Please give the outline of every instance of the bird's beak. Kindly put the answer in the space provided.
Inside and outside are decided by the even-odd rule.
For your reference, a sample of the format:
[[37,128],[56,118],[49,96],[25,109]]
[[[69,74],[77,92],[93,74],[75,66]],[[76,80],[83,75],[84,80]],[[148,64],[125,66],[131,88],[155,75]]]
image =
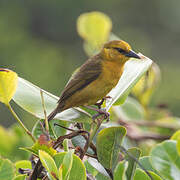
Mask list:
[[130,50],[129,52],[124,55],[127,57],[131,57],[139,59],[141,59],[139,55],[137,55],[134,51]]

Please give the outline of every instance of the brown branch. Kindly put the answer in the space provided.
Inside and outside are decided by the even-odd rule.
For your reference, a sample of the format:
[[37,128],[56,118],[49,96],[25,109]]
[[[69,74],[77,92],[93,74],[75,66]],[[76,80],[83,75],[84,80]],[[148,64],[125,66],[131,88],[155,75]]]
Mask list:
[[128,123],[130,123],[142,126],[157,127],[170,129],[174,130],[178,130],[180,127],[180,126],[178,126],[173,124],[167,123],[163,123],[163,124],[159,122],[151,121],[144,121],[140,120],[142,121],[131,121],[133,122],[128,121]]
[[87,133],[89,132],[82,130],[77,130],[79,131],[75,131],[66,135],[62,136],[59,137],[53,144],[53,148],[55,149],[60,145],[61,145],[64,139],[71,139],[76,136]]
[[142,133],[142,131],[140,131],[140,129],[134,124],[136,123],[131,122],[127,121],[129,122],[124,121],[121,119],[118,120],[119,124],[125,126],[127,130],[127,136],[131,139],[137,141],[141,141],[149,139],[158,140],[165,140],[170,138],[170,136],[167,136],[163,135],[165,136],[155,133]]

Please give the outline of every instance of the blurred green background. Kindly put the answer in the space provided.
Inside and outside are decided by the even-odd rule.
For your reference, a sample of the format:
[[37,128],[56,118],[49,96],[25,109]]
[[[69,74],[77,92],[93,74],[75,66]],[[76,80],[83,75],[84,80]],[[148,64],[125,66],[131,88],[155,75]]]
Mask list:
[[[76,29],[76,20],[81,13],[97,10],[103,12],[109,16],[113,23],[113,32],[121,38],[131,44],[134,50],[142,53],[154,60],[159,65],[162,72],[162,80],[152,99],[151,105],[153,106],[161,103],[166,104],[175,116],[180,116],[180,85],[179,81],[180,73],[179,47],[180,43],[180,0],[171,1],[167,0],[154,0],[148,1],[140,0],[136,1],[118,0],[89,1],[79,0],[55,0],[51,1],[45,0],[32,0],[28,1],[18,0],[0,0],[0,66],[14,70],[20,76],[50,92],[59,96],[68,79],[73,71],[87,59],[82,47],[82,40],[78,35]],[[0,103],[0,123],[7,127],[15,121],[4,105]],[[14,106],[18,111],[18,113],[30,128],[36,119],[25,112],[18,107]]]

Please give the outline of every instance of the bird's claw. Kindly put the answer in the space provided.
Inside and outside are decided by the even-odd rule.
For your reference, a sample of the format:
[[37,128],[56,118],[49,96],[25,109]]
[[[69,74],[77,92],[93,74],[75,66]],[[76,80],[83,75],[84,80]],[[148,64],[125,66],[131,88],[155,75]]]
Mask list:
[[100,110],[102,111],[100,111],[96,114],[92,116],[93,121],[94,120],[99,117],[99,116],[104,115],[104,119],[106,119],[108,123],[110,115],[110,113],[106,111]]

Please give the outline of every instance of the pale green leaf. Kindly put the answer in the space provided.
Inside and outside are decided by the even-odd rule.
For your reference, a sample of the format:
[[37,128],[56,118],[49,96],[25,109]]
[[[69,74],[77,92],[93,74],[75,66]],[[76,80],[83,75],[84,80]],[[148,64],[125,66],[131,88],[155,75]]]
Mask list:
[[106,100],[106,107],[108,111],[110,108],[117,100],[122,98],[122,104],[125,100],[124,96],[125,97],[127,97],[133,87],[143,75],[150,67],[152,63],[152,60],[147,57],[144,56],[140,54],[138,55],[142,57],[142,59],[133,59],[128,61],[125,65],[124,71],[118,83],[114,89],[106,96],[108,96],[113,97]]
[[169,180],[179,180],[180,178],[180,157],[177,151],[176,146],[176,141],[171,140],[167,140],[155,146],[152,150],[150,156],[151,163],[154,169],[158,171],[158,172],[164,179]]

